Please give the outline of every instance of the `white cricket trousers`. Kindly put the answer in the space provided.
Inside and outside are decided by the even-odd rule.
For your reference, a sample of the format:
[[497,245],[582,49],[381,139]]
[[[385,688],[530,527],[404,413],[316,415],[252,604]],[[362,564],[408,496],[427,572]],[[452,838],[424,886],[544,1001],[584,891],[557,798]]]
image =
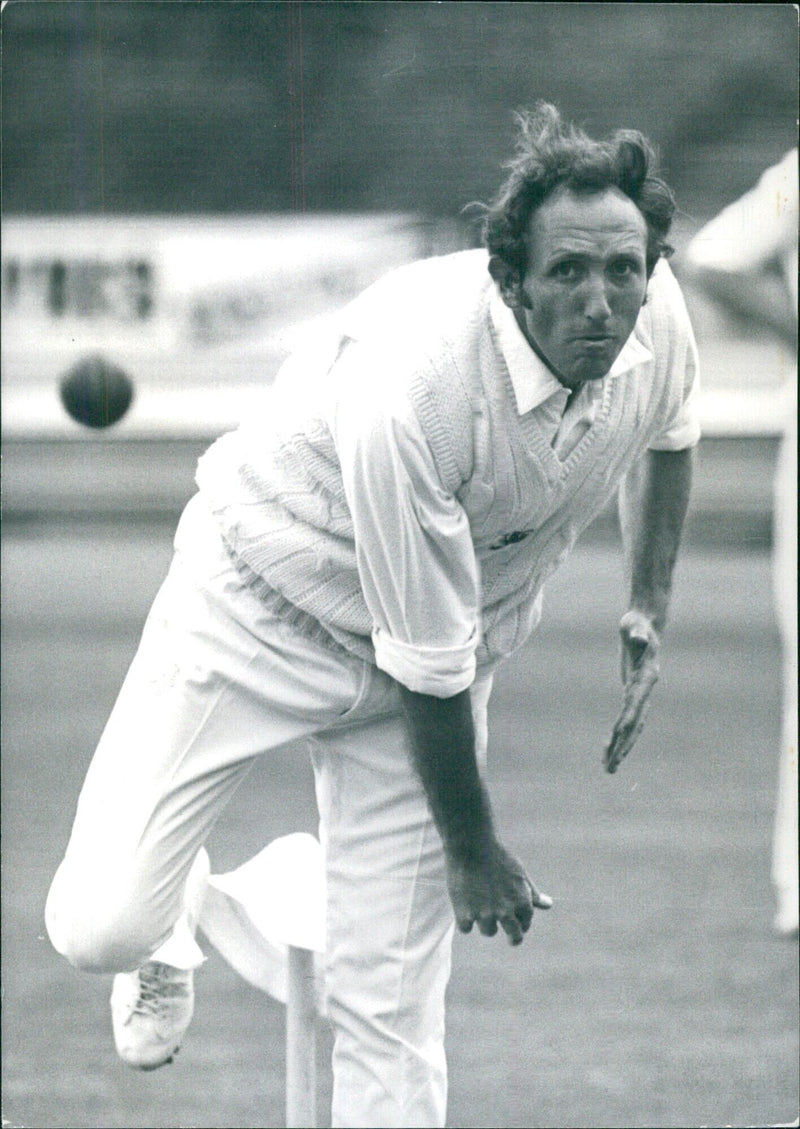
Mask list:
[[[183,888],[196,854],[256,757],[293,742],[311,747],[327,876],[327,940],[325,979],[328,1014],[334,1030],[333,1126],[444,1126],[445,1119],[444,993],[449,976],[453,918],[446,887],[442,846],[412,761],[401,716],[398,685],[370,663],[311,641],[271,614],[241,579],[199,494],[187,506],[176,533],[174,561],[145,624],[142,640],[87,774],[66,855],[53,881],[46,907],[47,928],[55,948],[79,968],[99,972],[129,971],[143,964],[167,938],[182,909]],[[488,679],[474,687],[473,701],[481,760],[485,754]]]

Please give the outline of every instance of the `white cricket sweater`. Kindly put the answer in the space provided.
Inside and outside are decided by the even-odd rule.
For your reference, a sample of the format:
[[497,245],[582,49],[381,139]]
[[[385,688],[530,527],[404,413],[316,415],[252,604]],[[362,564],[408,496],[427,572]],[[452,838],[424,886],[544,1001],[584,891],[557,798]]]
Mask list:
[[593,390],[596,400],[590,421],[565,456],[556,441],[567,392],[523,412],[497,326],[498,293],[488,273],[486,252],[472,251],[416,263],[390,273],[343,311],[323,337],[287,361],[261,415],[216,442],[199,462],[197,480],[237,565],[258,594],[299,629],[375,663],[412,689],[447,697],[471,685],[477,667],[490,668],[519,648],[539,621],[542,585],[617,489],[631,463],[648,447],[690,447],[700,436],[691,406],[698,368],[693,335],[679,287],[665,261],[657,264],[635,330],[609,373]]

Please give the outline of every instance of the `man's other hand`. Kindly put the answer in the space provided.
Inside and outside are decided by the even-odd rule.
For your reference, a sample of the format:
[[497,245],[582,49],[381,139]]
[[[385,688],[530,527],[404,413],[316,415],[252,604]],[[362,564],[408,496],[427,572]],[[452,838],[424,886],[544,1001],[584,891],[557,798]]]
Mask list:
[[531,925],[534,909],[550,909],[553,900],[536,889],[521,863],[507,852],[495,839],[490,839],[480,859],[468,862],[447,856],[448,886],[458,928],[465,933],[470,932],[476,922],[482,935],[493,936],[502,927],[512,945],[520,944]]
[[629,611],[620,621],[621,655],[621,670],[624,689],[623,705],[604,754],[604,763],[608,773],[614,773],[631,750],[643,729],[650,694],[659,677],[659,638],[650,618],[641,612]]

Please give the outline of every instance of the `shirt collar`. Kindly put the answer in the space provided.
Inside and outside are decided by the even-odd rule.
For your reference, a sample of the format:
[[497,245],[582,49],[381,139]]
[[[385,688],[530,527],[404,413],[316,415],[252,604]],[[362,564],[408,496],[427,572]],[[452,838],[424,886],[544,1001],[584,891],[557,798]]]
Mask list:
[[[518,324],[512,311],[504,302],[496,286],[492,291],[490,302],[490,314],[501,352],[510,376],[519,414],[523,415],[539,406],[556,393],[563,394],[565,400],[569,393],[530,346]],[[649,348],[637,338],[635,329],[609,371],[608,377],[616,377],[647,361],[652,361],[653,355]],[[603,381],[593,381],[591,387],[596,393]]]

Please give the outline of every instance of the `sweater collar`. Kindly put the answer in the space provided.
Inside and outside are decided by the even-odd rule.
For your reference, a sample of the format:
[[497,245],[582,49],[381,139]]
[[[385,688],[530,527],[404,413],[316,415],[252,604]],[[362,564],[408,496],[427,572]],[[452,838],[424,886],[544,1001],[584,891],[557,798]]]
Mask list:
[[[498,344],[510,376],[519,415],[523,415],[536,408],[555,395],[560,395],[566,404],[569,393],[530,346],[520,328],[511,309],[504,303],[498,290],[494,286],[490,300],[490,313]],[[652,361],[653,355],[649,348],[637,338],[634,330],[609,371],[606,378],[592,382],[592,389],[596,394],[606,379],[616,377],[645,362]]]

